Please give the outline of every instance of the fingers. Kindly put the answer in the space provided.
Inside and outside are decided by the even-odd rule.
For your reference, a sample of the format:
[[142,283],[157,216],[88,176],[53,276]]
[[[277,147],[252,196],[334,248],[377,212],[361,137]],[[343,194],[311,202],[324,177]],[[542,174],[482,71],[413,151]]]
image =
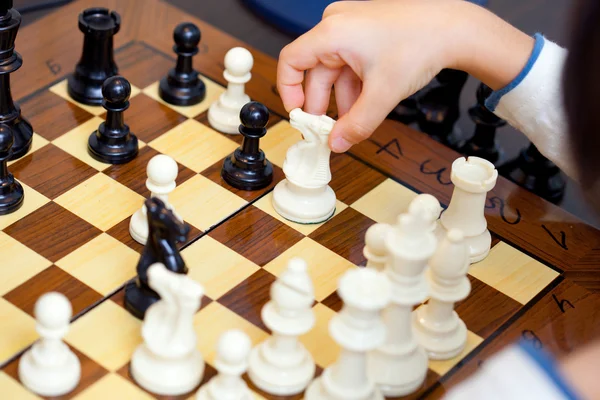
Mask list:
[[321,115],[326,113],[330,100],[332,87],[334,83],[338,78],[342,70],[338,68],[331,69],[321,64],[316,65],[318,66],[306,72],[305,97],[304,111],[316,115]]
[[351,146],[364,140],[370,136],[377,127],[381,124],[397,102],[396,100],[384,94],[390,90],[384,84],[379,83],[364,82],[363,89],[360,95],[356,101],[345,115],[338,119],[330,135],[329,142],[331,150],[338,153],[347,151]]
[[334,84],[336,101],[338,113],[338,116],[341,117],[347,113],[358,98],[360,94],[362,86],[362,83],[360,79],[352,69],[348,66],[344,66],[337,80]]

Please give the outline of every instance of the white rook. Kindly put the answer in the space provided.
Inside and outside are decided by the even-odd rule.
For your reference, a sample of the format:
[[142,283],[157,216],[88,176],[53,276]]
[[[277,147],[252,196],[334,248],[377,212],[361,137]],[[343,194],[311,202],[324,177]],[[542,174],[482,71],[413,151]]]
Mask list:
[[459,229],[464,235],[469,251],[470,262],[474,263],[482,260],[488,255],[491,244],[491,236],[487,227],[487,223],[484,213],[487,192],[494,188],[498,175],[497,171],[492,163],[481,158],[475,157],[466,158],[462,157],[455,160],[452,165],[451,180],[455,186],[449,206],[442,214],[440,218],[440,224],[439,239],[443,238],[447,232],[453,229]]

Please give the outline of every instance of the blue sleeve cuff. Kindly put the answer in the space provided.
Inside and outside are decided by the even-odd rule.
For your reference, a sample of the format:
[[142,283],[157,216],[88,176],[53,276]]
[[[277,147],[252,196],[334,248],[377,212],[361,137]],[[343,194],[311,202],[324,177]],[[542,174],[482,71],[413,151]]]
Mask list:
[[539,33],[534,34],[535,41],[534,48],[528,61],[522,70],[514,80],[504,87],[492,93],[485,101],[485,105],[490,111],[494,112],[503,96],[507,94],[521,83],[529,73],[536,62],[544,46],[545,40],[543,36]]
[[533,360],[538,366],[554,384],[566,399],[573,400],[578,400],[579,398],[575,393],[570,386],[564,379],[558,369],[555,360],[546,352],[534,346],[532,342],[522,340],[519,344],[519,348],[527,354],[531,360]]

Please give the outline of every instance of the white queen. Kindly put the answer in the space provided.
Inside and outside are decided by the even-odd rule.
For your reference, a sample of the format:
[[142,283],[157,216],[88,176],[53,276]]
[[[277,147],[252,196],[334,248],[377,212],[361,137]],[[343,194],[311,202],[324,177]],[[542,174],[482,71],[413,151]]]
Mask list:
[[334,192],[328,184],[331,180],[330,161],[330,149],[328,145],[329,135],[335,123],[333,119],[325,115],[318,116],[307,113],[299,109],[295,109],[290,112],[290,120],[291,126],[300,131],[304,139],[289,148],[283,166],[283,170],[286,178],[275,187],[273,195],[273,206],[278,213],[285,218],[294,222],[309,224],[322,222],[328,219],[334,214],[336,205],[336,197]]

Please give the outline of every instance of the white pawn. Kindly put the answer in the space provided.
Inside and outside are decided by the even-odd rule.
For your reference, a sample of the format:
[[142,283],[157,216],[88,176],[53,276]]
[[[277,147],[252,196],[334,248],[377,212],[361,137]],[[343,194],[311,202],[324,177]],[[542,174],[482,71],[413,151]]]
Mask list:
[[252,344],[248,336],[243,332],[239,330],[229,330],[222,334],[218,341],[215,365],[218,374],[213,378],[197,392],[196,400],[255,400],[247,385],[241,377],[246,370],[248,365],[248,358]]
[[262,308],[262,319],[267,327],[273,332],[272,336],[254,348],[250,356],[249,375],[254,384],[265,392],[279,396],[293,395],[302,392],[314,377],[315,369],[315,363],[310,354],[302,344],[298,341],[298,337],[309,331],[314,325],[315,319],[312,307],[314,300],[314,291],[312,282],[307,272],[307,266],[304,260],[297,257],[289,261],[287,268],[271,286],[271,300]]
[[244,105],[250,102],[250,98],[245,92],[245,85],[251,78],[251,70],[253,66],[253,58],[251,53],[247,49],[240,47],[231,48],[226,54],[224,60],[225,70],[223,74],[228,83],[227,90],[210,106],[208,114],[208,121],[213,128],[224,133],[233,134],[239,134],[240,118],[240,111]]
[[391,292],[389,283],[384,274],[373,269],[361,268],[355,268],[345,273],[340,280],[338,292],[344,303],[342,310],[332,318],[329,327],[329,331],[335,342],[339,344],[341,348],[340,355],[334,364],[325,369],[322,375],[311,383],[305,393],[305,400],[383,400],[383,396],[373,381],[368,377],[367,366],[367,353],[383,344],[386,336],[386,329],[381,317],[381,310],[389,303]]
[[72,308],[70,303],[64,295],[56,292],[51,292],[43,295],[37,300],[34,311],[36,322],[36,329],[42,338],[32,346],[21,358],[18,369],[19,378],[25,387],[42,396],[61,396],[70,392],[76,387],[79,382],[81,374],[80,360],[62,340],[69,329],[69,325],[72,314]]
[[[146,186],[151,193],[151,197],[158,198],[164,202],[167,208],[173,209],[168,200],[168,196],[176,187],[176,180],[178,173],[178,166],[174,159],[164,154],[160,154],[155,156],[148,162],[146,170],[147,174]],[[130,220],[129,231],[132,238],[141,244],[145,244],[147,240],[149,230],[147,218],[147,211],[144,204],[140,209],[133,214]]]
[[469,250],[470,262],[474,263],[482,260],[488,255],[491,245],[491,236],[487,227],[487,223],[484,213],[487,192],[493,189],[497,180],[498,172],[492,163],[479,157],[471,157],[467,159],[462,157],[455,160],[452,165],[451,181],[455,185],[449,206],[441,216],[439,221],[438,238],[442,239],[448,231],[455,228],[462,231]]
[[427,273],[430,287],[430,298],[428,303],[418,308],[413,314],[415,331],[417,339],[427,352],[430,359],[439,360],[444,360],[452,358],[460,354],[465,347],[467,339],[467,327],[454,310],[454,303],[463,300],[469,295],[471,287],[467,274],[470,265],[467,246],[460,230],[452,229],[442,241],[429,263],[429,269]]
[[391,225],[384,223],[377,223],[367,229],[365,237],[365,246],[363,250],[363,254],[367,260],[366,267],[373,268],[379,271],[383,271],[387,260],[387,251],[385,245],[385,239],[392,229]]
[[408,212],[414,214],[422,213],[428,221],[431,221],[431,226],[430,231],[434,233],[437,227],[437,222],[441,214],[442,208],[438,200],[433,195],[429,194],[419,194],[413,199],[409,205]]

